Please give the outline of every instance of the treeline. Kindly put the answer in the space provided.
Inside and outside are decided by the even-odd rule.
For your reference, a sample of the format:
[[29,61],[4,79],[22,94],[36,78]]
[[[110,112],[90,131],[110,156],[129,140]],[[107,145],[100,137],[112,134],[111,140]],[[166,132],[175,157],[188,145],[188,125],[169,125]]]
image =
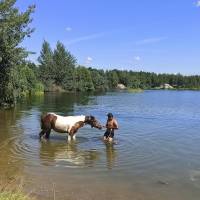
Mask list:
[[32,20],[31,15],[34,11],[35,6],[31,6],[24,12],[20,12],[15,6],[16,0],[2,0],[0,3],[0,104],[13,104],[24,95],[40,93],[51,91],[85,92],[92,91],[103,91],[116,88],[119,83],[123,84],[129,88],[135,88],[148,89],[157,88],[162,84],[167,83],[179,89],[200,89],[200,76],[184,76],[180,74],[159,74],[153,73],[115,70],[101,70],[92,68],[88,68],[78,65],[76,59],[65,47],[62,43],[58,41],[55,49],[51,49],[50,44],[46,41],[43,42],[37,64],[27,61],[27,58],[30,53],[20,45],[26,37],[30,37],[34,29],[29,26]]
[[68,51],[62,43],[58,41],[55,49],[53,50],[51,49],[50,44],[46,41],[44,41],[38,60],[40,65],[34,67],[37,72],[37,76],[40,81],[44,84],[45,91],[60,90],[75,92],[81,92],[99,90],[107,90],[108,88],[107,79],[105,78],[105,74],[103,70],[99,70],[88,68],[82,66],[78,66],[76,62],[76,58]]
[[[136,88],[145,89],[158,89],[162,85],[166,83],[171,85],[176,89],[200,89],[200,76],[184,76],[180,74],[160,74],[145,72],[140,72],[121,70],[113,69],[115,70],[100,70],[92,68],[88,68],[81,66],[76,65],[76,60],[74,56],[69,52],[61,42],[57,42],[56,48],[52,50],[49,43],[46,41],[44,41],[38,62],[39,60],[39,67],[35,67],[38,71],[39,80],[43,83],[45,87],[45,91],[49,91],[61,88],[67,91],[79,92],[80,91],[86,91],[107,90],[116,88],[119,82],[128,88],[138,89]],[[52,89],[52,85],[55,86]]]
[[159,89],[161,85],[166,84],[166,83],[171,85],[172,86],[176,89],[200,89],[200,77],[199,75],[191,76],[184,76],[180,74],[159,74],[147,72],[122,71],[118,70],[113,70],[113,72],[116,72],[118,79],[117,79],[119,83],[121,83],[130,88],[152,89]]

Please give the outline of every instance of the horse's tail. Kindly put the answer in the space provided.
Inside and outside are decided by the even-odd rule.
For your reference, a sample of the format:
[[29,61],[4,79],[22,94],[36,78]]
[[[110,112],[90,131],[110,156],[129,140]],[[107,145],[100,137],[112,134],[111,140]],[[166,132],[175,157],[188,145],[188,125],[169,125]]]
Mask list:
[[44,113],[41,115],[40,122],[41,129],[45,129],[45,119],[47,115],[47,113]]

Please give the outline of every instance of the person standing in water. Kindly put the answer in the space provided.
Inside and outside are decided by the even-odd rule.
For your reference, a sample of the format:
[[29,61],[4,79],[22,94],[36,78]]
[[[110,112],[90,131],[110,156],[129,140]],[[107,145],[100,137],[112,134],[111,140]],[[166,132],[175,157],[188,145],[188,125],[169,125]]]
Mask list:
[[116,119],[114,118],[112,113],[108,113],[107,116],[108,117],[107,122],[105,128],[106,126],[106,132],[104,134],[104,141],[108,141],[107,140],[111,142],[113,141],[114,135],[114,130],[117,129],[118,129],[118,124]]

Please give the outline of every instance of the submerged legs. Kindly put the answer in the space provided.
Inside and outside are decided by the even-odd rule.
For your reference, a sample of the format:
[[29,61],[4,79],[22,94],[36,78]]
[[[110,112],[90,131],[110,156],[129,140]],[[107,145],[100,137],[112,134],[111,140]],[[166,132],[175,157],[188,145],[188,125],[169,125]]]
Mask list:
[[68,141],[75,140],[76,140],[76,134],[70,135],[72,134],[68,134]]
[[42,130],[39,134],[39,136],[40,140],[43,136],[44,137],[45,134],[45,138],[48,139],[49,139],[50,134],[51,130],[51,129],[47,130]]
[[74,134],[72,138],[75,140],[76,140],[76,134]]
[[71,137],[68,133],[68,141],[71,141]]
[[39,138],[41,139],[45,133],[45,130],[42,130],[39,134]]
[[51,132],[51,129],[50,129],[46,132],[45,137],[46,139],[50,139],[49,138]]

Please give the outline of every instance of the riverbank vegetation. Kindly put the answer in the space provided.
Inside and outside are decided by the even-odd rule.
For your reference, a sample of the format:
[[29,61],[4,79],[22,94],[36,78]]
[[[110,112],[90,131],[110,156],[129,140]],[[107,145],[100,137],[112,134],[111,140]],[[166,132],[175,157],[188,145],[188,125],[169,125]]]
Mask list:
[[31,198],[24,194],[20,191],[12,191],[14,192],[8,191],[3,191],[5,192],[1,192],[0,195],[0,200],[31,200]]
[[30,195],[25,194],[23,191],[23,184],[21,183],[17,183],[17,181],[16,180],[12,181],[0,180],[0,200],[34,200],[35,198],[30,197]]
[[21,12],[14,6],[17,0],[4,0],[0,2],[0,104],[4,103],[9,104],[15,103],[17,99],[28,93],[35,92],[39,89],[41,89],[40,84],[35,75],[33,71],[29,65],[30,63],[26,61],[29,52],[23,48],[20,44],[25,38],[30,36],[35,29],[28,27],[32,20],[31,15],[34,11],[35,6],[30,6],[25,12]]
[[4,0],[0,2],[0,85],[0,104],[15,104],[16,101],[23,96],[31,94],[42,94],[43,92],[58,91],[76,92],[97,91],[104,91],[116,88],[119,83],[122,84],[131,91],[138,89],[162,89],[161,85],[166,83],[171,85],[175,89],[200,89],[200,76],[184,76],[180,74],[160,74],[145,72],[140,72],[112,69],[114,70],[105,70],[92,68],[78,65],[75,57],[65,47],[61,42],[57,42],[55,49],[52,49],[48,41],[44,41],[42,45],[40,55],[37,62],[34,63],[27,60],[27,56],[31,53],[20,45],[26,37],[30,37],[34,29],[30,27],[32,19],[31,16],[36,6],[31,6],[24,12],[20,12],[15,6],[16,0]]

